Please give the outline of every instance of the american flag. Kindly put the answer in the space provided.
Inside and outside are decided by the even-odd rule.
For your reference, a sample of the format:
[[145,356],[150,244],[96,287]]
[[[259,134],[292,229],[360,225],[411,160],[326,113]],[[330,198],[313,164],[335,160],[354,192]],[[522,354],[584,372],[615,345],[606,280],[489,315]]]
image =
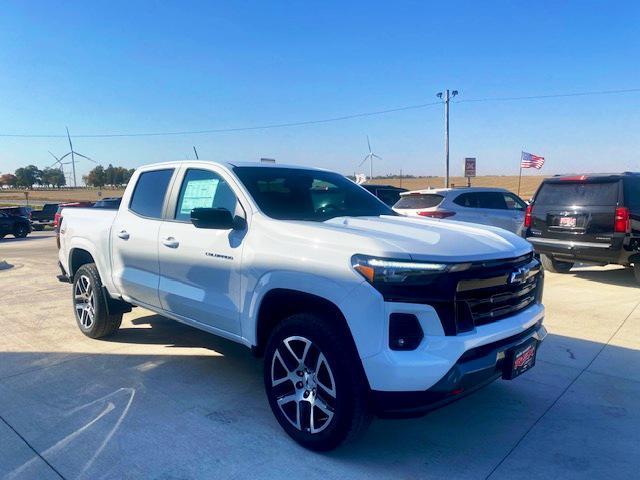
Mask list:
[[544,157],[539,156],[528,153],[523,151],[521,157],[521,168],[533,168],[540,169],[543,165],[545,160]]

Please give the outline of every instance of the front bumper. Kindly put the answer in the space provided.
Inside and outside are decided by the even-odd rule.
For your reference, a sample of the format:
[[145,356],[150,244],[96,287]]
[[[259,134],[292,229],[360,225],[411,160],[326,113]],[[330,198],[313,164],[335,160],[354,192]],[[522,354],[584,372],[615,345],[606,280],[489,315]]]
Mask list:
[[466,351],[441,379],[429,389],[422,391],[386,391],[372,390],[372,398],[374,410],[380,417],[411,417],[418,416],[457,400],[487,385],[501,376],[507,350],[521,345],[533,338],[539,343],[543,341],[547,333],[541,319],[523,332],[497,341],[479,346]]

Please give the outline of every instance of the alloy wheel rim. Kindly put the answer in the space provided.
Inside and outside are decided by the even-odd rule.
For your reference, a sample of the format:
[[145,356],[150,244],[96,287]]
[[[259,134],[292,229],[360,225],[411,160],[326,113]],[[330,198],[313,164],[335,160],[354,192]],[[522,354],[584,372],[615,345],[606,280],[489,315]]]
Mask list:
[[95,316],[95,299],[94,290],[90,280],[87,276],[81,275],[76,284],[74,290],[74,303],[77,317],[82,327],[86,329],[90,328],[93,325]]
[[335,414],[336,398],[336,387],[334,377],[330,366],[323,352],[310,340],[301,336],[291,336],[284,339],[278,346],[273,355],[271,366],[271,381],[272,393],[281,412],[291,425],[299,430],[314,434],[321,432],[329,426]]

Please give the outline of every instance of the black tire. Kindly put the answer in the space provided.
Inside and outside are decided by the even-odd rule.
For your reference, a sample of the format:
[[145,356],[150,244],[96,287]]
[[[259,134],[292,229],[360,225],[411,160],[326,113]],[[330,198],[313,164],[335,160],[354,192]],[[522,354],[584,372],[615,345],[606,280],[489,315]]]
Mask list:
[[[311,450],[324,451],[334,449],[343,442],[353,440],[368,427],[372,416],[368,406],[369,390],[357,353],[347,332],[333,324],[330,319],[314,313],[302,313],[289,316],[275,328],[266,346],[264,376],[265,388],[271,409],[282,428],[299,444]],[[300,376],[300,359],[305,348],[304,340],[311,342],[304,363],[306,371]],[[280,406],[278,401],[298,395],[299,401],[293,400]],[[272,376],[277,380],[288,378],[274,387]],[[289,344],[296,357],[287,350],[285,342]],[[326,364],[320,360],[320,353],[326,360]],[[297,418],[298,428],[291,419]],[[313,433],[312,426],[318,431]]]
[[44,230],[44,226],[38,225],[34,225],[33,228],[33,230],[38,231],[42,231]]
[[574,262],[569,262],[561,261],[557,260],[550,256],[542,254],[541,257],[541,261],[545,270],[554,273],[568,273],[574,265]]
[[15,238],[25,238],[29,234],[29,230],[30,230],[28,226],[22,223],[18,223],[14,225],[13,234]]
[[109,315],[105,296],[103,292],[101,279],[94,263],[90,263],[81,266],[74,275],[72,297],[76,322],[82,333],[91,338],[102,338],[113,334],[119,329],[122,319],[122,313]]
[[640,263],[634,263],[633,266],[633,270],[635,278],[638,283],[640,283]]

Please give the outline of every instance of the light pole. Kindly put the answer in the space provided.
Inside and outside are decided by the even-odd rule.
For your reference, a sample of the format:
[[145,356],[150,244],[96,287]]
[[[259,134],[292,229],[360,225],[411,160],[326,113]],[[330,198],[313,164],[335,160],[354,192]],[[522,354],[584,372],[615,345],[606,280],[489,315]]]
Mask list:
[[444,95],[445,115],[445,155],[446,169],[445,184],[445,188],[449,188],[450,183],[449,178],[450,178],[449,159],[449,106],[450,98],[455,97],[458,93],[457,89],[450,92],[447,88],[444,93],[439,91],[436,96],[441,99],[442,99]]

